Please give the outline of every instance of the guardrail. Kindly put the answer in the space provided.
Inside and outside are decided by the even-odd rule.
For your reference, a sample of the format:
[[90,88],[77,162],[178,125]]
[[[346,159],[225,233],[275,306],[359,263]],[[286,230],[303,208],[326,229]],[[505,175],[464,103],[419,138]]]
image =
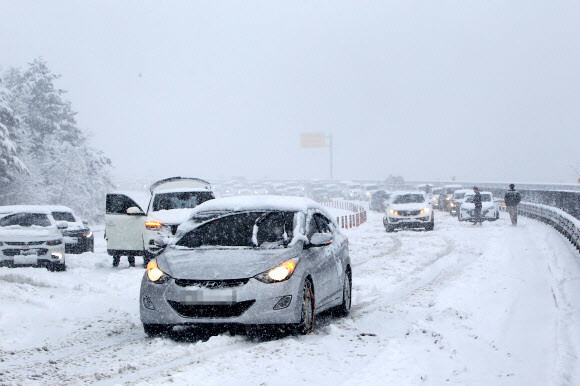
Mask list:
[[[527,217],[535,219],[550,225],[567,238],[578,250],[580,253],[580,221],[564,211],[560,209],[546,205],[526,202],[521,202],[518,206],[518,214]],[[500,203],[500,210],[504,211],[506,210],[505,203]]]
[[346,210],[354,212],[353,214],[335,217],[337,222],[342,229],[348,229],[359,226],[367,221],[367,215],[366,210],[363,206],[356,204],[348,202],[340,201],[333,201],[323,202],[322,205],[338,209]]

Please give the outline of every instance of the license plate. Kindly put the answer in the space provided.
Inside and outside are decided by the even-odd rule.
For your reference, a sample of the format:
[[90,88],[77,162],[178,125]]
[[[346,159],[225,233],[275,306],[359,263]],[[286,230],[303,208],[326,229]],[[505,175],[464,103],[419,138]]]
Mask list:
[[232,304],[236,302],[237,297],[235,291],[230,289],[217,289],[213,290],[203,290],[189,291],[185,294],[183,299],[183,303],[188,304]]
[[21,251],[20,255],[35,255],[36,257],[37,253],[35,250],[31,250],[25,249]]
[[14,264],[17,265],[26,265],[37,264],[37,257],[36,253],[32,253],[34,254],[23,254],[15,256],[14,257]]

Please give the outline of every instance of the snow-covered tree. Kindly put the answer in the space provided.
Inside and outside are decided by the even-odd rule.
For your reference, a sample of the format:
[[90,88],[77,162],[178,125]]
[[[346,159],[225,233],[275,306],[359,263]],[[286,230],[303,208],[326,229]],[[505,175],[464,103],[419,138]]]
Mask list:
[[3,187],[11,181],[15,175],[26,171],[26,167],[17,156],[17,146],[14,141],[14,137],[19,124],[19,119],[9,105],[10,93],[0,79],[0,186]]
[[111,161],[100,152],[91,148],[84,133],[78,127],[71,104],[65,97],[66,92],[56,87],[55,82],[60,76],[53,74],[43,59],[35,59],[25,70],[11,69],[3,77],[7,88],[8,101],[7,105],[20,122],[19,130],[14,130],[13,141],[15,153],[27,168],[27,173],[21,172],[9,185],[2,198],[3,203],[34,203],[61,204],[69,206],[83,216],[95,219],[103,215],[103,204],[106,191],[112,186],[109,176]]

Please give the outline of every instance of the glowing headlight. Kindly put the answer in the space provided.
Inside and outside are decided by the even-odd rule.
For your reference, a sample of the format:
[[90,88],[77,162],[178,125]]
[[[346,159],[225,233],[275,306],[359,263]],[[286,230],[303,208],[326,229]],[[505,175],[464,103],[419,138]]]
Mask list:
[[398,211],[396,211],[392,209],[389,210],[389,211],[391,214],[398,215]]
[[52,258],[59,260],[61,260],[63,258],[63,254],[61,253],[51,253]]
[[162,226],[163,224],[157,221],[146,221],[145,225],[147,230],[159,230]]
[[148,263],[147,268],[147,275],[149,279],[153,282],[161,284],[162,283],[166,282],[169,278],[169,276],[164,273],[158,266],[156,262],[156,261],[153,260]]
[[426,207],[420,211],[420,214],[425,214],[429,213],[430,209],[427,207]]
[[264,283],[272,283],[284,281],[291,277],[295,269],[297,262],[296,260],[289,260],[284,262],[278,266],[266,272],[256,275],[254,278]]
[[87,231],[89,232],[84,233],[83,236],[87,238],[90,238],[93,234],[94,233],[90,230]]

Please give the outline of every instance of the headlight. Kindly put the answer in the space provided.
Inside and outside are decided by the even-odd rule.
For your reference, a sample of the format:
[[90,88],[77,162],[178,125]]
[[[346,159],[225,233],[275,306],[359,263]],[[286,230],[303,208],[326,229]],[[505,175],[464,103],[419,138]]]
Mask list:
[[84,237],[89,238],[93,235],[93,232],[90,230],[89,229],[87,233],[86,231],[83,235]]
[[420,211],[420,214],[425,214],[429,213],[430,209],[427,207],[426,207]]
[[160,284],[166,282],[169,278],[170,277],[161,270],[159,268],[155,260],[153,260],[148,263],[147,268],[147,275],[150,281]]
[[456,204],[452,202],[451,204],[450,202],[450,206],[452,207],[456,207]]
[[50,246],[54,246],[62,244],[62,240],[58,239],[54,240],[50,240],[45,243]]
[[284,262],[278,266],[266,272],[256,275],[254,278],[264,283],[270,283],[281,282],[289,279],[292,275],[294,271],[296,266],[297,260],[289,260]]
[[389,210],[389,211],[391,214],[398,215],[398,211],[396,211],[392,209]]
[[147,230],[159,230],[162,226],[163,224],[159,222],[155,221],[146,221],[145,225]]
[[61,260],[63,258],[63,254],[61,253],[51,253],[52,258],[59,260]]
[[447,196],[449,197],[446,197],[446,200],[450,200],[451,197]]

